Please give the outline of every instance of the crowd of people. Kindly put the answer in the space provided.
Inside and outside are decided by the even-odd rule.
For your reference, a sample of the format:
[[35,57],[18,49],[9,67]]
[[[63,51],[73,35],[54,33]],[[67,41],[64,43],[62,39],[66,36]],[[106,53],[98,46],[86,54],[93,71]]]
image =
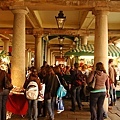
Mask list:
[[[113,66],[113,61],[111,58],[108,62],[109,66],[109,71],[108,75],[107,73],[102,62],[98,62],[95,66],[95,70],[94,71],[93,66],[89,68],[88,68],[87,64],[82,64],[82,66],[79,65],[81,64],[75,63],[73,67],[68,66],[64,66],[60,65],[53,67],[54,66],[49,66],[46,61],[45,61],[43,65],[38,72],[38,77],[41,83],[45,84],[46,87],[45,88],[44,102],[38,101],[38,109],[37,116],[43,116],[45,117],[49,112],[50,119],[53,120],[54,120],[54,112],[56,100],[57,92],[58,86],[59,88],[59,83],[57,79],[56,75],[58,76],[60,81],[68,91],[66,98],[69,98],[71,101],[71,107],[70,111],[75,111],[76,109],[76,103],[77,101],[78,109],[81,110],[83,109],[82,101],[86,101],[90,103],[90,106],[91,120],[102,120],[102,119],[107,117],[107,114],[102,107],[105,99],[105,97],[109,97],[109,106],[111,106],[115,105],[116,99],[116,93],[115,89],[116,83],[116,72]],[[86,93],[86,86],[92,81],[94,77],[96,77],[96,81],[94,90],[91,90],[89,95],[87,94]],[[51,91],[51,98],[47,98],[48,95]],[[96,108],[97,105],[97,110]]]
[[[45,84],[44,101],[32,100],[28,100],[28,119],[30,120],[34,119],[35,120],[39,117],[45,117],[49,115],[50,120],[54,120],[54,111],[56,108],[55,103],[56,105],[57,95],[57,91],[60,85],[58,79],[59,79],[61,84],[64,86],[67,91],[67,96],[66,94],[65,98],[69,98],[71,101],[71,107],[70,111],[76,111],[77,107],[78,107],[79,111],[83,109],[82,101],[86,101],[89,102],[90,106],[91,120],[103,120],[105,116],[107,118],[107,114],[103,108],[103,104],[106,96],[107,97],[109,98],[109,106],[114,106],[116,103],[116,93],[115,88],[117,83],[116,80],[116,72],[113,66],[113,61],[111,58],[108,62],[109,66],[108,75],[107,73],[102,62],[98,62],[94,67],[92,66],[88,68],[87,64],[83,64],[81,65],[78,63],[74,63],[74,66],[70,67],[70,66],[57,65],[53,67],[53,66],[48,65],[46,61],[44,61],[43,66],[41,66],[38,72],[34,66],[28,68],[26,75],[26,79],[23,88],[26,89],[30,81],[35,81],[38,85],[39,90],[40,92],[42,88],[41,84]],[[95,80],[95,84],[94,89],[90,90],[90,94],[86,94],[86,86],[93,81],[94,78]],[[59,110],[58,113],[60,113],[64,111],[65,110]],[[76,102],[77,102],[77,106],[76,106]],[[1,89],[4,89],[4,85],[3,88]],[[64,98],[63,101],[64,103]]]

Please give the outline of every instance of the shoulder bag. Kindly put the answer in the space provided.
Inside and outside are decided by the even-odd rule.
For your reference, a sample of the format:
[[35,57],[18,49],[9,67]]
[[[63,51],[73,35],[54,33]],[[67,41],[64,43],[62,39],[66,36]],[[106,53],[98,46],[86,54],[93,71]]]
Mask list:
[[65,96],[66,96],[67,92],[67,91],[61,83],[57,75],[56,76],[58,81],[60,85],[57,91],[57,97],[61,98]]
[[85,93],[87,95],[91,94],[90,93],[90,91],[94,90],[96,81],[96,75],[94,75],[93,80],[89,83],[88,84],[87,86],[86,84]]

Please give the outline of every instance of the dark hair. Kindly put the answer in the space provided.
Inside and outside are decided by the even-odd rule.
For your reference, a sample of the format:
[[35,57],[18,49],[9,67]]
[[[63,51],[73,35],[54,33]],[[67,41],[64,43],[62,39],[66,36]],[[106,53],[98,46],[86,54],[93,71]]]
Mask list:
[[31,66],[29,70],[32,72],[36,71],[36,70],[35,66],[32,66],[32,68]]
[[74,67],[77,68],[79,67],[79,64],[78,63],[74,63]]
[[113,59],[109,59],[109,64],[113,62]]
[[98,62],[97,64],[96,62],[96,70],[103,71],[105,74],[106,72],[106,71],[102,62]]
[[47,61],[43,61],[43,66],[46,66],[47,65]]
[[46,73],[49,74],[55,74],[52,67],[47,67],[46,69]]

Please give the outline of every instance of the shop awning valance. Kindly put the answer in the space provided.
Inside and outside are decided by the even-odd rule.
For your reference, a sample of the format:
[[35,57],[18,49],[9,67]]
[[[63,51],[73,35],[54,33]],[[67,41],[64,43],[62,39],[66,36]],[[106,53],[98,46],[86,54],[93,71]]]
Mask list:
[[[84,45],[80,46],[80,49],[74,49],[65,53],[65,56],[75,55],[76,56],[87,56],[91,55],[89,56],[94,55],[94,45],[92,44],[88,44],[90,45]],[[108,48],[108,56],[116,57],[120,57],[120,48],[116,47],[118,46],[113,45],[109,45]]]
[[65,56],[72,56],[70,55],[79,56],[93,56],[94,55],[94,51],[87,51],[79,49],[73,49],[65,53]]
[[109,45],[108,48],[108,55],[114,57],[120,57],[120,48],[114,45]]

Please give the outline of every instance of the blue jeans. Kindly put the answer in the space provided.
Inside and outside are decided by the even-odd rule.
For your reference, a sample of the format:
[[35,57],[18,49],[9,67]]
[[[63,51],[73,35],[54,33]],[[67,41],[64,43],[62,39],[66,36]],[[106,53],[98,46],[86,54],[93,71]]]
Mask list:
[[96,93],[90,93],[90,108],[91,116],[91,120],[103,120],[103,111],[104,113],[103,109],[103,105],[106,93],[104,92],[100,92]]
[[28,101],[29,105],[28,112],[29,120],[37,120],[38,112],[37,104],[37,100],[30,100]]
[[110,104],[113,105],[115,104],[116,100],[116,91],[112,86],[111,84],[110,87],[110,92],[109,90],[110,96]]
[[9,92],[10,91],[6,89],[2,92],[0,92],[0,120],[6,120],[6,104]]
[[51,119],[54,119],[54,113],[55,101],[56,100],[55,97],[51,97],[53,98],[47,100],[47,106],[49,115]]
[[79,86],[77,87],[73,87],[72,90],[72,96],[71,94],[72,100],[72,110],[75,110],[75,104],[77,100],[77,102],[79,109],[83,106],[82,105],[81,100],[80,95],[81,97],[80,92],[82,88],[83,87]]

